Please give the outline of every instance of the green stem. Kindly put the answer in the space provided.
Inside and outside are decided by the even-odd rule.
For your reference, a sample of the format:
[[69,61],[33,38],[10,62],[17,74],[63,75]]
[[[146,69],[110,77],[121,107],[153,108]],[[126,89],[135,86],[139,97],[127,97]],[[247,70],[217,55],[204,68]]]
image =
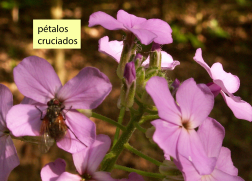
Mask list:
[[102,120],[111,124],[115,126],[123,131],[126,130],[126,127],[109,118],[101,115],[94,112],[92,112],[92,116],[90,116],[101,120]]
[[139,125],[143,124],[144,122],[153,120],[158,119],[159,119],[159,116],[157,115],[146,115],[144,116],[143,116],[139,123]]
[[132,115],[131,114],[131,119],[127,126],[125,131],[122,134],[116,143],[112,148],[110,152],[105,156],[102,162],[102,165],[101,170],[104,171],[110,172],[112,170],[115,163],[118,157],[124,148],[124,144],[128,142],[131,136],[135,130],[135,125],[134,123],[139,121],[141,118],[143,114],[143,110],[142,107],[140,107],[137,113]]
[[124,147],[133,153],[145,159],[158,166],[160,166],[162,163],[146,155],[134,148],[128,143],[126,143],[125,142]]
[[130,172],[134,172],[140,175],[145,176],[151,177],[154,178],[158,178],[162,179],[166,177],[165,176],[157,173],[152,173],[139,170],[123,166],[119,165],[114,165],[114,169],[124,170],[125,171]]
[[[125,112],[125,107],[121,107],[118,119],[118,122],[121,126],[122,124],[123,119]],[[120,131],[120,130],[117,126],[115,136],[114,135],[113,147],[115,145],[118,139]]]
[[146,133],[146,129],[145,129],[138,124],[140,123],[135,123],[135,127],[139,130],[144,133]]

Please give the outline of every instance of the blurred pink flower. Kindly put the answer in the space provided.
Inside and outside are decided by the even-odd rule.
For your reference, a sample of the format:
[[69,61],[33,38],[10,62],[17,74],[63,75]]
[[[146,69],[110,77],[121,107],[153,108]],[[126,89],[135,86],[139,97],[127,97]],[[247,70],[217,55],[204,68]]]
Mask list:
[[[94,121],[93,122],[85,116],[77,111],[75,109],[92,109],[97,107],[111,91],[111,84],[108,78],[96,68],[88,67],[84,68],[74,78],[70,80],[63,86],[53,68],[46,60],[35,56],[31,56],[24,59],[14,70],[14,80],[20,92],[27,98],[24,102],[33,104],[20,104],[12,107],[7,116],[7,125],[14,136],[36,136],[40,135],[41,119],[41,113],[35,106],[35,105],[43,112],[43,116],[46,116],[47,105],[48,101],[57,98],[63,105],[67,109],[63,110],[66,124],[71,130],[63,138],[57,141],[58,146],[68,152],[73,153],[81,150],[86,146],[92,144],[95,139],[96,134]],[[71,142],[68,141],[70,138],[66,136],[70,136]],[[71,131],[77,136],[75,137]]]
[[204,174],[199,174],[195,168],[192,163],[185,158],[179,154],[179,162],[175,159],[175,163],[182,172],[186,181],[206,181],[204,180],[211,181],[245,181],[238,176],[238,170],[233,165],[231,158],[231,153],[229,149],[221,146],[225,135],[225,131],[222,125],[215,120],[211,118],[207,118],[202,124],[199,128],[197,132],[201,142],[203,146],[207,153],[207,157],[216,157],[217,159],[214,169],[211,174],[202,175]]
[[195,130],[207,118],[213,107],[214,103],[214,97],[209,88],[205,84],[197,85],[195,81],[191,78],[183,82],[179,87],[176,93],[176,103],[170,92],[166,79],[159,77],[153,77],[146,83],[146,90],[152,98],[158,110],[159,119],[152,121],[152,123],[156,129],[154,134],[153,139],[164,152],[166,159],[169,160],[169,155],[176,159],[177,159],[177,154],[180,154],[193,163],[200,174],[208,174],[212,172],[217,159],[207,157],[206,153]]
[[110,147],[111,142],[110,138],[106,135],[97,135],[97,138],[93,144],[85,149],[79,152],[73,154],[73,160],[77,171],[79,175],[73,174],[64,171],[66,166],[65,161],[61,159],[58,159],[54,162],[52,162],[44,166],[41,171],[41,175],[42,181],[64,181],[68,180],[75,181],[79,181],[83,179],[85,180],[100,181],[116,181],[110,175],[110,173],[101,171],[96,171],[97,169]]
[[20,164],[15,147],[10,135],[9,136],[9,131],[6,125],[6,116],[8,112],[13,105],[13,98],[12,94],[9,89],[5,86],[1,84],[0,85],[0,180],[3,181],[7,181],[8,177],[10,173],[14,168]]
[[[115,41],[109,41],[109,39],[107,35],[99,40],[99,51],[108,55],[114,59],[119,63],[123,47],[123,41],[119,41],[113,40]],[[180,64],[180,62],[175,60],[175,62],[172,57],[172,56],[167,53],[163,51],[161,51],[162,56],[161,67],[162,70],[173,70],[176,66]],[[141,65],[147,68],[149,65],[149,57],[147,57],[147,59]]]
[[202,51],[199,47],[199,49],[197,49],[194,57],[194,60],[204,68],[208,73],[213,80],[214,85],[211,85],[210,89],[214,90],[216,96],[218,92],[218,88],[225,101],[228,106],[232,111],[234,113],[235,117],[239,119],[243,119],[251,122],[252,120],[252,108],[250,104],[244,101],[239,97],[233,95],[239,88],[240,84],[240,80],[237,76],[230,73],[225,72],[223,69],[222,64],[218,62],[213,64],[211,68],[207,65],[203,59],[202,55]]
[[123,10],[119,10],[117,14],[117,19],[116,19],[109,15],[103,12],[99,11],[94,13],[90,15],[89,21],[89,25],[87,26],[91,27],[96,25],[100,25],[109,30],[117,30],[121,29],[127,32],[131,32],[139,39],[141,43],[147,45],[151,43],[153,41],[160,44],[168,44],[173,42],[172,35],[171,36],[172,30],[168,23],[159,19],[151,19],[147,20],[144,18],[137,17],[128,13]]
[[144,181],[143,177],[140,175],[134,172],[133,172],[129,174],[129,178],[127,179],[125,178],[121,179],[116,180],[118,181]]

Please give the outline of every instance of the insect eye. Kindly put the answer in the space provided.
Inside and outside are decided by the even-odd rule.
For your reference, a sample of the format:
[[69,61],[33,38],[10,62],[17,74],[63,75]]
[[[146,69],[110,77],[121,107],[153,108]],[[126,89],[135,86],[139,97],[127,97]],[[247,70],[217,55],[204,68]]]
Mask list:
[[47,104],[47,106],[50,106],[50,102],[52,101],[48,101]]
[[55,105],[59,105],[61,103],[57,100],[54,100],[53,103]]

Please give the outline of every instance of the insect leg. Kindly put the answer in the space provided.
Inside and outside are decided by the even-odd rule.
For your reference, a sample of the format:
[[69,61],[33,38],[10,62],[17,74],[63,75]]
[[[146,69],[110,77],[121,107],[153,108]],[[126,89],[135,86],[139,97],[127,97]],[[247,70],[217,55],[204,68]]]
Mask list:
[[70,126],[66,125],[69,131],[70,130],[71,131],[77,140],[81,142],[81,143],[87,147],[87,145],[80,140],[79,139],[75,134],[69,127]]
[[41,115],[40,120],[43,120],[43,113],[35,104],[36,109],[40,111]]
[[66,107],[65,106],[61,108],[63,118],[65,121],[65,116],[68,111],[71,110],[72,106],[68,109],[65,110],[67,110],[65,114],[62,110]]

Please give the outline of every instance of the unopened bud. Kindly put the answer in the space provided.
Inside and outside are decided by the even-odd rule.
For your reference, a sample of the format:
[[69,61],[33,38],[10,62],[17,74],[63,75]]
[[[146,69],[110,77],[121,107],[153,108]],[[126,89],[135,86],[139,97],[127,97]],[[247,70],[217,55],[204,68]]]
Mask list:
[[135,79],[136,81],[136,74],[135,65],[133,61],[128,63],[127,63],[125,67],[124,74],[124,76],[123,76],[125,79],[127,85],[130,86]]
[[154,42],[153,42],[151,51],[150,56],[150,61],[149,65],[150,69],[152,67],[158,67],[156,68],[161,69],[161,61],[162,57],[161,53],[161,49],[160,45]]
[[174,163],[173,161],[165,160],[164,160],[163,164],[159,167],[159,171],[161,174],[166,176],[164,180],[163,178],[163,181],[184,181],[184,179],[181,172]]
[[175,79],[173,83],[172,82],[171,86],[173,90],[172,91],[172,92],[173,97],[176,93],[180,85],[180,81],[177,79]]
[[136,87],[137,93],[142,94],[145,89],[145,69],[143,67],[139,67],[136,72]]
[[143,60],[143,56],[139,53],[137,53],[134,59],[135,64],[135,68],[138,69],[141,65]]
[[136,76],[135,65],[133,61],[128,63],[127,63],[125,67],[123,79],[122,80],[122,84],[120,96],[120,100],[119,107],[122,106],[129,108],[133,106],[135,94],[136,86]]

